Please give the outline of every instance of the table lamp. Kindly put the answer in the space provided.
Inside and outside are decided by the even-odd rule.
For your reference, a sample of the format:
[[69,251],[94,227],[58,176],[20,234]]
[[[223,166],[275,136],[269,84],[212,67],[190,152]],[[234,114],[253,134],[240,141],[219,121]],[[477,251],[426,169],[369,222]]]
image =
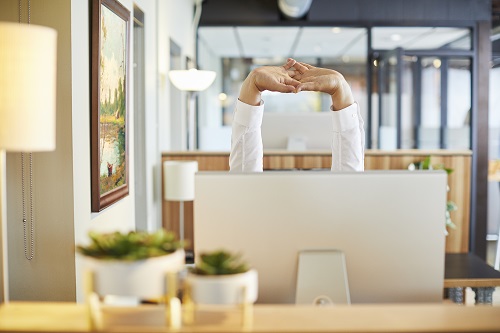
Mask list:
[[188,143],[187,148],[191,151],[195,149],[195,107],[195,99],[198,92],[207,89],[212,84],[217,74],[213,71],[198,70],[193,68],[188,70],[173,70],[169,72],[169,79],[176,88],[182,91],[187,91],[188,95],[188,104],[189,102],[187,117]]
[[195,174],[198,170],[198,161],[166,161],[163,163],[164,187],[165,200],[170,201],[179,201],[180,204],[179,209],[179,237],[180,241],[184,242],[184,201],[190,201],[194,200],[195,196],[194,178]]
[[2,254],[0,260],[0,302],[9,302],[8,275],[6,193],[6,151],[13,152],[30,152],[54,150],[56,141],[55,135],[56,103],[56,76],[57,32],[51,28],[33,25],[14,23],[0,22],[0,247]]

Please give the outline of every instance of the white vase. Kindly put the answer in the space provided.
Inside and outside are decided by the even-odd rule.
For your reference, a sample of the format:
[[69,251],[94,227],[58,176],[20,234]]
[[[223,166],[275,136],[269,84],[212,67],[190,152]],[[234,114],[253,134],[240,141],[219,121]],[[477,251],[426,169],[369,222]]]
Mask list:
[[256,270],[252,269],[244,273],[225,275],[200,275],[189,273],[185,281],[189,285],[192,299],[197,304],[206,304],[229,305],[248,303],[253,303],[257,300],[258,294],[258,275]]
[[185,254],[183,249],[179,249],[173,253],[167,255],[134,261],[112,260],[101,260],[90,257],[84,257],[84,270],[93,272],[93,290],[100,296],[109,295],[128,296],[142,298],[142,299],[155,298],[165,295],[166,291],[166,274],[172,272],[178,272],[185,268]]

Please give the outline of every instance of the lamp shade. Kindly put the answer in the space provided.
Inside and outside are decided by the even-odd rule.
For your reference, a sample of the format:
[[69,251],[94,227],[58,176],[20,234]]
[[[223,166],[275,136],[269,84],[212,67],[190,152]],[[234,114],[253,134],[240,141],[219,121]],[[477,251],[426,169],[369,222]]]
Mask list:
[[173,70],[169,72],[169,76],[170,80],[177,89],[184,91],[202,91],[208,88],[213,82],[215,80],[216,74],[214,71],[209,71],[193,69],[187,70]]
[[194,200],[195,194],[194,182],[195,174],[198,170],[198,161],[165,161],[163,164],[165,200],[180,201],[187,201]]
[[14,23],[0,22],[0,149],[8,151],[23,152],[54,150],[56,142],[55,136],[56,86],[56,74],[57,34],[55,30],[47,27]]

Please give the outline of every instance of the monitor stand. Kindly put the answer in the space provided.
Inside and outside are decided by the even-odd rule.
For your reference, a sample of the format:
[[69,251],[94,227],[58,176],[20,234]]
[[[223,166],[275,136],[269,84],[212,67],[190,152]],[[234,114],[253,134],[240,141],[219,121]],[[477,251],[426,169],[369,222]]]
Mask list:
[[301,250],[299,254],[296,291],[296,304],[332,305],[337,304],[350,304],[350,298],[344,252],[337,250]]

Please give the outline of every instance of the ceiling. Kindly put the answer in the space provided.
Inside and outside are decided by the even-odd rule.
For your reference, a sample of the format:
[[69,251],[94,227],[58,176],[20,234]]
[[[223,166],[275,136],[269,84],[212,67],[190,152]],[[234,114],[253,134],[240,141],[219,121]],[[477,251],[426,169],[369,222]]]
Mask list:
[[[211,53],[222,58],[271,58],[280,59],[288,57],[304,58],[308,57],[321,58],[340,58],[352,61],[365,61],[367,53],[367,33],[365,28],[313,27],[199,27],[199,40],[209,49]],[[373,48],[390,50],[399,47],[409,50],[422,49],[436,49],[453,43],[453,48],[470,49],[469,30],[460,28],[410,27],[377,27],[372,29]]]

